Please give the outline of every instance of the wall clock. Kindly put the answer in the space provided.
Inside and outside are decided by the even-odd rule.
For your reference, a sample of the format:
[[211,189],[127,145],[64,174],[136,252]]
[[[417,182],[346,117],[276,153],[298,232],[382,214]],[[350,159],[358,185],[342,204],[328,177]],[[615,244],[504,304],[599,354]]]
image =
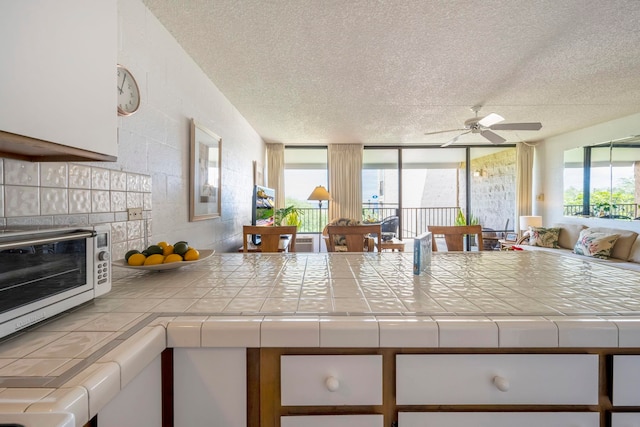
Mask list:
[[117,77],[118,115],[127,116],[131,115],[137,111],[140,105],[140,93],[138,85],[135,79],[129,70],[125,67],[119,64],[117,66]]

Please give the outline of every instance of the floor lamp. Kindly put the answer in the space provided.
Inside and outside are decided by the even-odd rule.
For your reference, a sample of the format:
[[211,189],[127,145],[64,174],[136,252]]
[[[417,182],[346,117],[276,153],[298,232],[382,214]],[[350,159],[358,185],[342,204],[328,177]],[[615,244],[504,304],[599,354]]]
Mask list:
[[321,222],[321,214],[322,202],[326,200],[328,201],[332,200],[331,196],[327,190],[324,186],[316,186],[308,198],[308,200],[317,200],[319,203],[319,243],[318,245],[320,254],[321,250],[321,241],[322,237]]

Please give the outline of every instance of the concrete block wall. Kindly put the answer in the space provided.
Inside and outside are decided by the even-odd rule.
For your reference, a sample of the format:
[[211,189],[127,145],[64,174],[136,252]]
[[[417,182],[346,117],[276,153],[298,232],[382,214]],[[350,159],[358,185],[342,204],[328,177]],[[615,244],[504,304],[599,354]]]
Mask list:
[[509,219],[509,229],[516,229],[514,221],[515,216],[516,176],[516,148],[512,147],[490,155],[476,158],[471,161],[471,191],[473,214],[479,218],[481,225],[485,228],[491,228],[495,230],[503,230],[507,219]]

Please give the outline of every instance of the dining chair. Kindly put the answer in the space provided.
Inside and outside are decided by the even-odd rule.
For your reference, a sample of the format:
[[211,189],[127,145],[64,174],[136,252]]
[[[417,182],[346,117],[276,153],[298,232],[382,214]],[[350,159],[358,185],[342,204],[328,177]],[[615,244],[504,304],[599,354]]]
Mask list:
[[429,231],[432,232],[432,250],[437,252],[436,235],[443,235],[447,247],[447,251],[464,251],[464,241],[463,237],[466,235],[475,236],[477,243],[478,250],[483,251],[482,225],[466,225],[464,226],[428,226]]
[[371,224],[369,225],[352,225],[346,226],[330,225],[326,226],[328,235],[327,244],[328,252],[337,252],[336,247],[341,245],[346,246],[347,252],[364,252],[366,246],[369,251],[373,251],[373,245],[368,245],[369,235],[375,234],[379,248],[381,244],[381,224]]
[[257,247],[260,252],[283,252],[280,248],[280,241],[282,236],[286,236],[290,238],[288,249],[289,252],[295,252],[295,245],[297,230],[297,226],[255,226],[245,225],[243,228],[243,252],[248,252],[250,235],[260,235],[261,242],[259,246]]

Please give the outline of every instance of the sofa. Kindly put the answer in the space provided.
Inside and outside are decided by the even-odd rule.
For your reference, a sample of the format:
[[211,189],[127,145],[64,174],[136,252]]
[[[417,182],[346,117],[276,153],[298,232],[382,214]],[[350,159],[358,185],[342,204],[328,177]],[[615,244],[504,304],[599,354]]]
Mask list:
[[561,223],[546,227],[532,227],[529,231],[529,238],[516,246],[524,250],[553,252],[577,258],[587,258],[594,261],[614,264],[623,268],[640,271],[640,238],[637,232],[630,230],[605,227],[588,227],[582,224],[572,223]]

